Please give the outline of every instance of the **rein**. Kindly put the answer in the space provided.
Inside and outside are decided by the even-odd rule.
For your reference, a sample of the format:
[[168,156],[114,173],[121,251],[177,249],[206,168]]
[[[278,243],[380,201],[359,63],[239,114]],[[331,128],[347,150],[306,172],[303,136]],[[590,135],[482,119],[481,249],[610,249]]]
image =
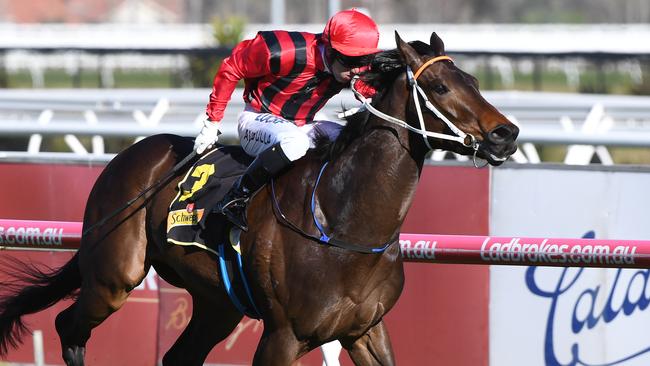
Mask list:
[[82,236],[83,237],[97,228],[102,226],[111,219],[135,203],[139,199],[145,195],[148,192],[154,189],[158,189],[161,185],[166,183],[181,169],[198,155],[195,150],[193,151],[178,163],[160,179],[140,192],[137,196],[131,199],[118,208],[102,218],[83,231]]
[[[429,137],[438,139],[454,141],[459,143],[466,147],[472,148],[473,152],[473,163],[476,168],[482,167],[477,162],[477,155],[480,144],[474,136],[466,133],[461,130],[454,124],[430,102],[424,91],[417,83],[417,79],[426,68],[436,62],[443,61],[454,61],[450,56],[439,56],[430,59],[420,66],[414,74],[412,70],[407,64],[406,69],[409,84],[412,88],[412,94],[418,117],[420,128],[417,128],[402,120],[386,114],[373,107],[371,98],[365,98],[361,93],[356,90],[354,86],[359,77],[355,76],[351,82],[351,89],[355,95],[363,104],[361,108],[354,108],[338,115],[341,119],[356,113],[363,107],[373,114],[386,121],[397,125],[422,136],[425,144],[429,150],[433,150],[428,140]],[[418,96],[419,94],[424,101],[425,107],[433,113],[438,118],[444,122],[447,126],[456,136],[447,134],[429,131],[425,127],[420,100]]]

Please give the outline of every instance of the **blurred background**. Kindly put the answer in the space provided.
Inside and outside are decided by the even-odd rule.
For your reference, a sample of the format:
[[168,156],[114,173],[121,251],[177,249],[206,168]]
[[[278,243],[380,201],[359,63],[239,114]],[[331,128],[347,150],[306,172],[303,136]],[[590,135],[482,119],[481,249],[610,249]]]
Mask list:
[[[78,159],[107,160],[140,137],[162,131],[195,136],[216,70],[233,45],[260,30],[276,28],[320,32],[330,13],[355,6],[369,13],[381,26],[380,48],[394,48],[394,29],[408,40],[427,40],[433,30],[439,34],[459,66],[478,77],[486,98],[522,127],[520,152],[511,160],[518,162],[563,162],[573,164],[650,164],[648,124],[650,120],[650,17],[650,3],[645,0],[370,0],[366,1],[324,0],[241,0],[233,1],[187,0],[0,0],[0,150],[5,157],[22,158],[26,153]],[[236,113],[242,108],[241,91],[236,91],[227,113],[225,141],[237,143],[234,129]],[[332,119],[336,110],[355,103],[348,92],[334,99],[323,112]],[[432,160],[465,159],[448,153],[433,152]]]

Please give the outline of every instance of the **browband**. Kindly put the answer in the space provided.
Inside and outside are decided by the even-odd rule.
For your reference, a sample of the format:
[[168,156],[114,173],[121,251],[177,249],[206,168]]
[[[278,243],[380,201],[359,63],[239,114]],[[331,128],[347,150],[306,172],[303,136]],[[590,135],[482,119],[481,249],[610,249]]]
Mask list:
[[414,79],[416,79],[417,81],[418,76],[430,65],[436,62],[446,60],[451,61],[453,64],[453,59],[448,56],[444,55],[442,56],[438,56],[431,59],[427,61],[422,65],[417,70],[414,75]]

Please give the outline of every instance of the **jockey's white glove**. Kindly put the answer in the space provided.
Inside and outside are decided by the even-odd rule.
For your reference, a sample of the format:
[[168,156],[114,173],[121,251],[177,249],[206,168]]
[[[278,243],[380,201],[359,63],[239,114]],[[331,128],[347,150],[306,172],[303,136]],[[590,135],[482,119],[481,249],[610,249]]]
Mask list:
[[200,155],[214,146],[218,140],[218,137],[220,133],[219,128],[220,122],[213,122],[206,118],[203,122],[203,126],[199,134],[195,139],[194,150]]

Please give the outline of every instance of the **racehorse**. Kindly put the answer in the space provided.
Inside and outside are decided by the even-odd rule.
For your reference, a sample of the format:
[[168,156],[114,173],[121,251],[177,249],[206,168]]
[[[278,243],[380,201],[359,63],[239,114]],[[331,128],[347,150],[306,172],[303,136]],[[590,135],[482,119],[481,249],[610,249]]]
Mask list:
[[[334,142],[324,142],[252,198],[248,210],[250,229],[240,236],[243,265],[253,297],[265,326],[252,363],[256,365],[289,365],[317,346],[338,339],[356,365],[394,365],[394,356],[383,317],[398,300],[405,281],[398,239],[400,229],[412,201],[427,152],[434,147],[484,159],[496,167],[515,151],[518,129],[480,95],[476,78],[461,70],[446,56],[442,40],[433,32],[429,44],[418,41],[406,43],[395,33],[397,48],[379,53],[364,78],[378,90],[372,101],[365,101],[365,108],[348,118],[348,123]],[[0,353],[16,346],[26,329],[20,316],[42,310],[66,297],[75,296],[75,302],[57,316],[55,324],[61,340],[63,358],[67,365],[84,365],[85,346],[93,329],[124,304],[131,291],[143,280],[151,266],[169,283],[187,289],[193,299],[193,314],[187,327],[163,359],[163,365],[202,365],[210,350],[230,333],[243,317],[227,296],[214,254],[197,248],[167,244],[166,236],[167,210],[182,174],[177,174],[96,229],[84,234],[80,249],[68,263],[53,272],[24,267],[18,279],[27,286],[4,295],[0,301]],[[109,163],[91,190],[84,215],[84,231],[159,179],[192,152],[192,140],[172,135],[158,135],[146,138],[122,152]],[[318,242],[319,231],[361,250],[348,249]],[[315,190],[313,215],[311,190]],[[282,220],[276,209],[281,206]]]

